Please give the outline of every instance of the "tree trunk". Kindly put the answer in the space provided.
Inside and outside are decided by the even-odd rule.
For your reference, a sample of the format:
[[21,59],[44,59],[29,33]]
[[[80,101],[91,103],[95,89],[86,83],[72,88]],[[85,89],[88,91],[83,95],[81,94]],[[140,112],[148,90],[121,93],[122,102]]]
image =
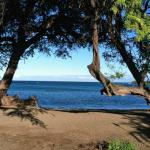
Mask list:
[[21,50],[17,50],[13,51],[12,55],[11,56],[7,67],[3,77],[0,83],[0,98],[1,100],[3,96],[6,96],[9,86],[10,87],[13,77],[18,66],[19,61],[25,50],[23,49]]
[[97,6],[97,1],[95,0],[91,0],[91,6],[93,10],[93,14],[91,20],[91,27],[92,31],[91,36],[92,34],[93,51],[93,62],[89,65],[88,66],[89,71],[91,75],[103,84],[105,91],[106,94],[110,96],[114,95],[114,94],[113,90],[112,85],[109,80],[105,78],[105,76],[101,73],[100,68],[100,63],[99,50],[98,46],[99,48],[99,42],[98,38],[99,40],[98,33],[98,27],[97,23],[99,18]]
[[110,28],[109,26],[109,32],[111,40],[111,42],[115,45],[123,60],[126,64],[131,73],[136,81],[139,87],[144,88],[145,88],[145,86],[144,82],[148,69],[146,68],[145,67],[146,71],[145,70],[141,72],[137,67],[134,62],[132,57],[133,56],[129,54],[126,49],[124,42],[122,42],[121,38],[122,30],[121,32],[123,22],[122,21],[122,17],[120,13],[118,13],[116,14],[115,23],[116,23],[114,27],[115,27],[115,32],[113,31],[112,26],[112,19],[110,16],[109,21]]
[[[94,13],[92,17],[91,26],[92,24],[92,31],[91,36],[92,34],[93,52],[93,60],[91,64],[89,65],[88,66],[89,71],[94,78],[101,82],[104,88],[101,91],[102,94],[105,94],[109,96],[117,95],[121,95],[122,96],[130,94],[135,95],[143,96],[147,102],[148,105],[150,105],[150,93],[149,89],[148,89],[141,87],[131,87],[119,85],[112,84],[109,79],[108,79],[104,76],[100,70],[100,62],[99,51],[98,46],[99,48],[99,43],[98,38],[99,40],[98,33],[98,24],[97,26],[98,11],[97,13],[95,6],[97,5],[92,5],[93,4],[95,3],[92,3],[96,1],[92,0],[90,1],[92,2],[91,4],[92,7],[95,12]],[[135,74],[134,73],[138,70],[134,70],[134,67],[133,67],[129,69],[131,69],[134,75],[135,76]],[[128,59],[127,62],[125,61],[128,65]],[[137,79],[137,75],[135,78]],[[123,51],[119,52],[122,53],[122,52]],[[125,56],[124,53],[123,56]],[[125,60],[125,57],[124,58]]]

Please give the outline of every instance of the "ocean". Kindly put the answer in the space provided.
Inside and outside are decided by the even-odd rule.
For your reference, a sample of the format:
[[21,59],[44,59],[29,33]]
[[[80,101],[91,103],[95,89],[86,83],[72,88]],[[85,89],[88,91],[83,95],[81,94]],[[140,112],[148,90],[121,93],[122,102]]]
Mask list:
[[[17,95],[24,99],[34,95],[38,98],[38,102],[41,107],[54,109],[71,110],[96,110],[100,109],[115,110],[122,110],[141,109],[148,109],[150,108],[142,97],[127,95],[129,96],[116,96],[110,97],[103,95],[100,94],[100,90],[102,87],[101,83],[95,82],[66,82],[44,81],[13,81],[13,82],[8,92],[9,95]],[[129,83],[123,83],[125,84],[132,85]]]

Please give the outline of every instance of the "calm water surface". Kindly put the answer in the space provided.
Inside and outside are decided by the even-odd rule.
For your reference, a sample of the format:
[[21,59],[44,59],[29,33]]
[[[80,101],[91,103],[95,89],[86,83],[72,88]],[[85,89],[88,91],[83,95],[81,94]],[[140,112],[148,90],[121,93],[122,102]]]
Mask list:
[[135,96],[116,96],[110,97],[102,95],[99,92],[102,87],[99,83],[79,82],[58,82],[36,81],[14,81],[12,84],[10,89],[8,93],[11,95],[16,95],[16,94],[23,98],[27,98],[32,95],[34,95],[38,97],[39,103],[42,107],[48,108],[61,109],[119,109],[123,110],[130,109],[149,109],[150,107],[147,106],[145,101],[143,98]]

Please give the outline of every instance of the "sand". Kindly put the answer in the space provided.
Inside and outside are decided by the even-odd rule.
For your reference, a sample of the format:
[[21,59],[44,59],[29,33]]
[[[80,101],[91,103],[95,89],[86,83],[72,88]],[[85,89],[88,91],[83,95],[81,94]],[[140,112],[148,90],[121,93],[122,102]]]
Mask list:
[[46,114],[39,114],[37,117],[45,123],[46,129],[42,128],[38,126],[33,126],[30,121],[24,120],[19,119],[21,118],[15,117],[9,117],[4,114],[0,110],[0,150],[93,150],[97,148],[93,148],[91,143],[95,143],[100,142],[104,140],[109,140],[116,138],[132,141],[140,150],[150,150],[150,111],[136,111],[114,112],[85,112],[75,113],[56,111],[49,110]]

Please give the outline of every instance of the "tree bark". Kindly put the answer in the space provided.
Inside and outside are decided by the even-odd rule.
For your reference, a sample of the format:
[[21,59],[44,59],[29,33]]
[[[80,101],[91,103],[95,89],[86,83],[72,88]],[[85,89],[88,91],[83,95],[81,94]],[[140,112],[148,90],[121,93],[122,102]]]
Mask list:
[[6,96],[9,86],[10,87],[13,77],[18,66],[19,61],[25,50],[23,49],[21,50],[17,50],[13,51],[12,55],[11,56],[7,67],[2,79],[0,83],[0,99],[4,96]]
[[100,63],[99,50],[98,46],[99,48],[99,42],[98,38],[99,40],[98,33],[98,25],[97,23],[99,18],[97,6],[96,0],[91,0],[91,6],[93,10],[93,13],[91,17],[92,17],[91,20],[91,24],[92,34],[91,32],[92,37],[93,49],[93,60],[91,64],[89,65],[88,66],[89,71],[91,75],[103,84],[105,91],[106,94],[110,96],[114,95],[114,94],[113,90],[112,85],[108,79],[101,73],[100,68]]
[[[149,89],[145,88],[138,86],[140,87],[131,87],[119,85],[116,85],[110,82],[110,80],[106,78],[103,74],[100,69],[100,65],[99,48],[99,43],[98,38],[99,40],[98,33],[98,26],[97,22],[98,12],[96,12],[96,8],[94,7],[97,5],[92,5],[93,8],[95,12],[92,17],[91,25],[92,27],[92,31],[91,36],[92,34],[93,52],[93,60],[91,64],[89,65],[88,66],[89,71],[92,76],[100,82],[101,82],[104,88],[101,91],[102,94],[105,94],[109,96],[117,95],[124,96],[129,94],[143,96],[147,102],[148,105],[150,105],[150,93]],[[132,60],[128,60],[128,56],[127,59],[124,54],[125,54],[123,50],[122,52],[119,46],[119,52],[124,55],[122,55],[124,59],[125,63],[127,63],[128,66],[130,64],[128,63]],[[135,78],[138,80],[140,80],[141,79],[137,79],[137,75],[136,77],[135,74],[137,70],[134,69],[134,67],[129,68],[131,69],[133,73]],[[93,2],[93,0],[91,0],[92,2]],[[139,75],[139,72],[138,73]]]
[[141,87],[145,86],[144,85],[142,81],[142,76],[140,72],[133,61],[132,56],[130,56],[126,50],[124,43],[121,40],[121,33],[122,23],[123,25],[121,16],[118,12],[116,15],[115,22],[116,23],[114,27],[115,27],[114,30],[116,31],[113,31],[112,26],[113,26],[112,23],[112,17],[109,18],[109,30],[110,38],[111,42],[115,45],[123,60],[126,64],[131,73],[139,86]]

